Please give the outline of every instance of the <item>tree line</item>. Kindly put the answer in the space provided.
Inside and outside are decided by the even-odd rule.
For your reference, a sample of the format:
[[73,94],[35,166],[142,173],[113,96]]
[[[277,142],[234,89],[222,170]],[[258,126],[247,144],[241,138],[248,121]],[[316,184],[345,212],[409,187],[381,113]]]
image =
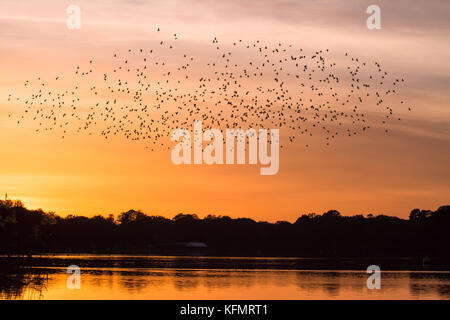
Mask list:
[[98,215],[91,217],[71,215],[64,217],[41,210],[29,210],[18,200],[0,200],[0,254],[73,253],[156,253],[171,244],[190,243],[206,243],[210,255],[219,255],[326,257],[450,257],[450,205],[441,206],[436,211],[413,209],[407,219],[383,215],[364,215],[342,216],[337,210],[330,210],[320,215],[314,213],[301,215],[294,223],[283,221],[272,223],[245,218],[234,218],[210,215],[200,219],[196,214],[179,214],[171,219],[160,216],[152,216],[136,210],[130,210],[115,217]]

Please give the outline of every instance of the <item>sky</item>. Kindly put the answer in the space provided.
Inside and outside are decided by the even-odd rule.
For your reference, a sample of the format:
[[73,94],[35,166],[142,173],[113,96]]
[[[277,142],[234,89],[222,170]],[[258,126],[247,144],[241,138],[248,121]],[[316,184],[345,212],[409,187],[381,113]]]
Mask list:
[[[61,215],[78,214],[90,216],[98,214],[116,214],[131,209],[171,217],[179,213],[194,213],[201,217],[212,214],[272,221],[294,221],[299,215],[314,212],[320,214],[330,209],[336,209],[345,215],[362,214],[387,214],[406,218],[413,208],[434,209],[449,202],[450,188],[450,33],[450,3],[446,1],[375,1],[381,7],[381,30],[370,30],[366,27],[367,9],[374,1],[236,1],[49,1],[3,0],[0,4],[0,143],[2,147],[0,162],[0,194],[7,193],[9,198],[22,200],[28,208],[41,208]],[[257,40],[272,47],[281,41],[308,52],[330,49],[329,58],[341,65],[346,51],[364,61],[377,61],[394,76],[407,79],[399,94],[414,110],[394,109],[401,121],[389,126],[389,134],[375,120],[371,130],[348,139],[341,137],[328,146],[321,143],[321,137],[312,138],[307,149],[302,137],[280,150],[280,168],[276,175],[260,176],[259,166],[243,165],[173,165],[168,149],[150,151],[141,143],[118,137],[106,140],[101,135],[70,132],[62,140],[60,132],[35,132],[36,123],[25,120],[19,124],[12,120],[23,114],[23,101],[38,84],[37,77],[45,78],[51,90],[64,90],[74,86],[73,70],[78,66],[87,67],[92,59],[99,71],[114,68],[113,53],[125,54],[128,48],[155,48],[161,37],[170,38],[175,32],[178,36],[175,49],[197,58],[192,68],[192,78],[200,78],[204,71],[203,67],[215,54],[212,40],[216,37],[227,51],[238,38],[248,43]],[[66,27],[67,7],[74,4],[81,8],[81,29],[71,30]],[[363,107],[373,120],[381,116],[368,101]],[[160,51],[160,60],[177,59],[168,51]],[[92,98],[86,90],[81,97],[87,104]],[[238,61],[245,61],[246,52],[237,53]],[[281,139],[286,140],[287,133],[280,128]],[[24,88],[25,80],[30,80],[32,84]],[[62,78],[60,82],[52,81],[57,75]],[[8,102],[9,93],[15,98]],[[192,82],[183,88],[188,91]],[[91,80],[98,85],[102,80]]]

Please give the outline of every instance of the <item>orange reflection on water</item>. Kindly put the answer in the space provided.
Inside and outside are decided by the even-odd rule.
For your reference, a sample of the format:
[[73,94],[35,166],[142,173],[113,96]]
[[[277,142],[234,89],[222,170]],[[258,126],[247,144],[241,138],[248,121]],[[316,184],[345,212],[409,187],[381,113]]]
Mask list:
[[66,285],[68,275],[63,268],[58,269],[48,268],[42,286],[31,285],[25,286],[19,294],[8,296],[7,292],[0,292],[0,298],[37,299],[227,299],[391,299],[450,299],[450,274],[445,272],[406,272],[396,271],[382,273],[382,286],[380,290],[369,290],[366,286],[367,274],[363,271],[309,271],[287,270],[173,269],[158,269],[136,268],[129,269],[109,268],[96,268],[82,269],[80,290],[69,290]]

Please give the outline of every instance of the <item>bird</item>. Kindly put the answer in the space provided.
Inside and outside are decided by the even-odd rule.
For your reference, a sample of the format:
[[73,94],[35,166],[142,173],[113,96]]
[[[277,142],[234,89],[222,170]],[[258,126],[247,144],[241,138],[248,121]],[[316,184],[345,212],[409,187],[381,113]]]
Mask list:
[[[172,40],[158,35],[155,47],[126,48],[122,54],[117,47],[113,54],[114,62],[109,70],[103,70],[96,66],[94,57],[78,64],[71,75],[58,75],[54,79],[72,81],[72,89],[60,89],[40,76],[33,80],[26,80],[24,85],[32,91],[25,99],[22,110],[8,116],[19,123],[28,118],[35,122],[37,134],[47,131],[60,131],[62,140],[71,132],[79,134],[86,132],[90,135],[97,133],[105,139],[122,136],[125,140],[142,142],[147,150],[154,151],[160,148],[169,149],[171,132],[179,128],[192,128],[194,120],[202,120],[205,131],[216,126],[223,130],[241,128],[284,128],[287,133],[287,143],[302,145],[308,149],[317,135],[327,148],[337,138],[352,137],[367,132],[378,118],[370,116],[377,112],[385,112],[381,125],[385,128],[397,113],[393,103],[398,103],[397,88],[405,77],[389,78],[389,74],[378,61],[366,61],[347,52],[342,56],[329,48],[308,51],[291,43],[264,43],[259,39],[247,41],[236,39],[226,42],[219,41],[217,35],[211,38],[209,59],[196,57],[187,47],[172,41],[180,38],[179,33],[174,33]],[[11,92],[8,96],[8,102],[12,102],[14,96]],[[400,106],[405,105],[405,100],[400,96]],[[244,60],[239,52],[246,52]]]

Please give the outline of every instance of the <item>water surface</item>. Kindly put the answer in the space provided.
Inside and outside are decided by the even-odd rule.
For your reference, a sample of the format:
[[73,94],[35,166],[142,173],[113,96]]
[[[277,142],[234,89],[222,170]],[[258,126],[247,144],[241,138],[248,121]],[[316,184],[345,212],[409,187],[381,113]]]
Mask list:
[[[450,299],[450,272],[434,270],[382,270],[381,290],[369,290],[366,285],[368,275],[365,270],[356,268],[369,262],[359,260],[352,263],[344,259],[331,261],[316,259],[251,258],[228,258],[125,256],[103,256],[57,255],[34,259],[24,268],[3,272],[0,283],[0,299],[7,299]],[[67,266],[75,264],[81,267],[81,289],[69,290],[67,286]],[[316,266],[336,266],[336,263],[351,267],[347,271],[327,268],[319,269],[311,269]],[[393,262],[382,261],[386,266]],[[400,266],[407,262],[403,261]]]

